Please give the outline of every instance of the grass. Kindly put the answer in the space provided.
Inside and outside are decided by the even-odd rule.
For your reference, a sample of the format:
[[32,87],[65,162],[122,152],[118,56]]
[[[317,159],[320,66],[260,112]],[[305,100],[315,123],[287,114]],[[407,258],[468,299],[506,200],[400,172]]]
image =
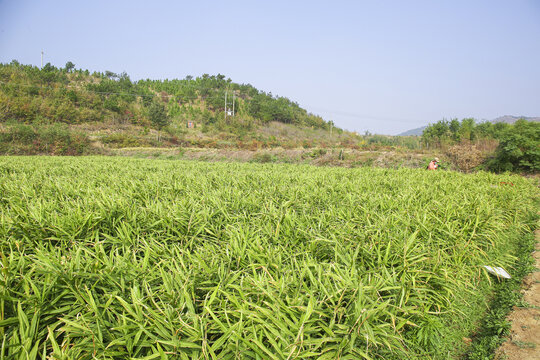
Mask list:
[[533,260],[530,255],[534,250],[536,240],[533,232],[523,236],[515,245],[515,251],[517,259],[514,265],[513,275],[512,279],[496,282],[493,287],[493,295],[486,313],[475,335],[475,340],[466,355],[467,359],[472,360],[479,360],[488,359],[501,344],[504,340],[504,336],[509,335],[511,324],[507,319],[508,314],[510,313],[514,306],[521,306],[525,305],[522,299],[522,295],[520,291],[522,284],[522,279],[529,273],[534,270]]
[[535,343],[527,342],[517,341],[513,341],[513,343],[517,346],[522,349],[534,349],[536,348],[536,344]]
[[[483,316],[496,283],[480,265],[503,266],[512,273],[519,254],[520,239],[533,230],[539,192],[531,181],[517,176],[482,173],[466,175],[453,172],[413,170],[321,168],[306,165],[225,163],[102,157],[78,158],[0,157],[0,359],[56,358],[61,359],[237,359],[351,359],[456,358],[468,351],[461,339],[474,331]],[[512,182],[514,186],[500,186],[500,182]]]

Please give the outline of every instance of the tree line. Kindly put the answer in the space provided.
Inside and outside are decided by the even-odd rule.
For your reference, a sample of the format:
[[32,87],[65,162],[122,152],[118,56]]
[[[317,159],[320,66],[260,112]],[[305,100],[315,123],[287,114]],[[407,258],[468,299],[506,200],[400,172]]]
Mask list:
[[448,120],[444,119],[429,125],[425,128],[421,136],[423,144],[428,147],[439,147],[443,145],[454,144],[464,141],[475,141],[479,139],[486,139],[490,138],[497,139],[513,125],[501,122],[500,123],[482,122],[478,123],[474,118],[465,118],[461,120],[455,119]]
[[491,170],[498,171],[523,171],[536,172],[540,171],[540,122],[532,122],[521,119],[512,124],[505,123],[477,122],[472,118],[465,118],[460,121],[456,119],[439,121],[426,127],[421,135],[422,143],[429,148],[442,148],[449,145],[454,145],[462,143],[473,143],[482,140],[496,140],[498,145],[494,155],[486,163],[486,167]]

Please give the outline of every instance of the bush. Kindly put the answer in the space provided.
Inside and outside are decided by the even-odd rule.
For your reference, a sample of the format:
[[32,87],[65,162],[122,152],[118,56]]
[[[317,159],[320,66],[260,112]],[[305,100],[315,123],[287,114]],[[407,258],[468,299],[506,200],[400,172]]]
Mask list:
[[16,155],[50,154],[53,155],[81,155],[93,152],[89,138],[84,134],[76,132],[70,130],[68,126],[60,124],[48,125],[36,125],[32,126],[28,125],[17,124],[8,127],[0,132],[0,154],[5,155],[11,154]]
[[326,155],[327,151],[326,149],[314,149],[313,151],[306,153],[302,154],[302,158],[305,159],[309,158],[314,159],[319,158],[325,155]]
[[277,162],[278,160],[278,158],[274,155],[264,152],[266,153],[260,153],[255,155],[252,160],[254,162],[262,163],[266,163]]
[[523,120],[518,120],[514,125],[506,130],[501,136],[500,142],[496,152],[495,158],[490,161],[488,165],[490,169],[498,172],[505,171],[517,171],[536,172],[540,171],[540,123],[536,122],[530,122]]
[[475,144],[467,143],[462,143],[449,147],[446,151],[446,155],[451,158],[453,164],[455,164],[460,170],[465,172],[469,172],[480,165],[485,161],[486,154],[479,149]]
[[10,127],[10,131],[4,134],[2,141],[18,141],[24,143],[33,142],[37,135],[32,126],[21,124],[15,124]]
[[148,142],[126,133],[116,133],[108,135],[101,138],[101,141],[106,144],[113,148],[120,148],[135,147],[148,146],[149,144]]

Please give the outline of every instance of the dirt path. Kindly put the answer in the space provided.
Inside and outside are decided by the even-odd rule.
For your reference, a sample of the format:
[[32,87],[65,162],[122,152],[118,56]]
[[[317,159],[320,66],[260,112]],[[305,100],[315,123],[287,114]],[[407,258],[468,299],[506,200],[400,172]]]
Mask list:
[[502,360],[536,360],[540,359],[540,230],[536,230],[536,250],[533,255],[535,262],[535,270],[524,279],[523,288],[523,300],[527,307],[521,308],[515,307],[513,311],[508,318],[512,323],[511,331],[509,339],[498,349],[495,359]]

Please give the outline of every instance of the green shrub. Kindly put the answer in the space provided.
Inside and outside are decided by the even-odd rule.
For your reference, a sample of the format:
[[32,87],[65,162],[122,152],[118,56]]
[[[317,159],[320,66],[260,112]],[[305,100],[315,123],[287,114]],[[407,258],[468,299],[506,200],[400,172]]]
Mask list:
[[148,145],[148,143],[132,135],[124,133],[116,133],[110,134],[105,136],[100,139],[105,144],[106,144],[113,148],[137,147]]
[[28,125],[22,124],[18,124],[11,126],[11,131],[8,133],[10,134],[9,139],[11,141],[30,142],[34,140],[37,136],[37,135],[33,127]]
[[66,125],[57,123],[52,125],[32,125],[17,124],[9,126],[4,130],[0,132],[0,154],[28,155],[37,154],[66,155],[81,155],[94,152],[89,139],[85,134],[73,131]]
[[307,159],[305,158],[310,158],[315,159],[323,156],[326,155],[327,151],[326,149],[314,149],[313,151],[306,153],[302,155],[302,158]]
[[500,142],[495,157],[489,162],[488,167],[492,170],[499,172],[504,171],[519,171],[536,172],[540,171],[540,123],[536,122],[530,122],[523,120],[518,120],[513,126],[508,128],[501,136]]
[[276,156],[269,153],[258,153],[260,154],[256,154],[253,158],[253,162],[264,163],[276,162],[278,160]]

